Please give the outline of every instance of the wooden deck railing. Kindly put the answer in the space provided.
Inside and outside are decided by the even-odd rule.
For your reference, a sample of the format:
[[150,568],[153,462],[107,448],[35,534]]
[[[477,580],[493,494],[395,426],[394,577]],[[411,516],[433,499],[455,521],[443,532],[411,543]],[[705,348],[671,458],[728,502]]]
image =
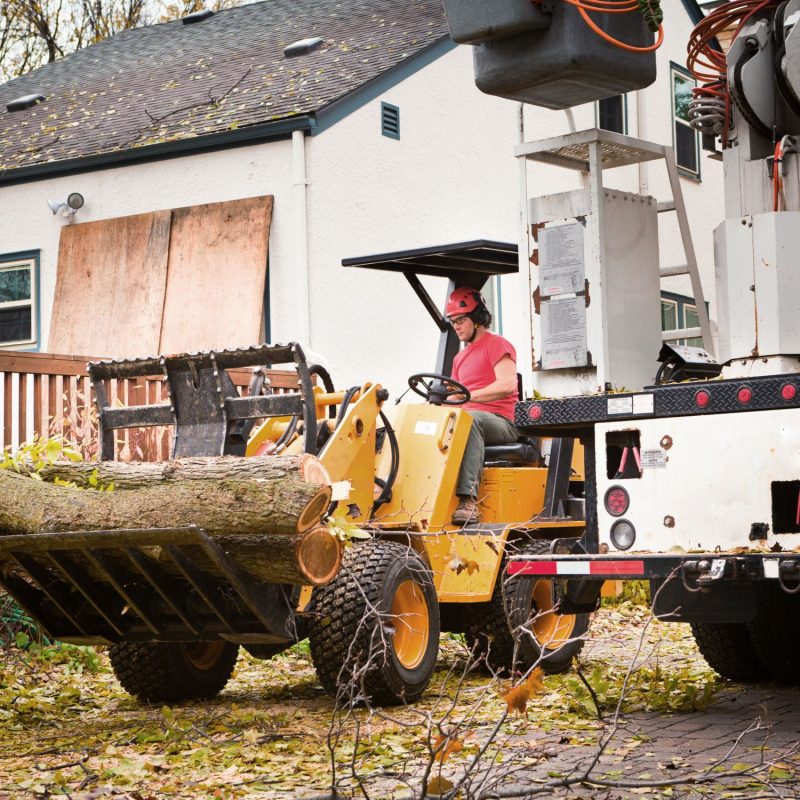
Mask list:
[[[93,456],[97,446],[97,431],[94,398],[86,367],[92,357],[20,352],[0,352],[0,442],[3,448],[15,449],[35,435],[61,435],[88,457]],[[107,381],[109,403],[124,405],[144,405],[165,401],[168,393],[162,376]],[[171,433],[169,428],[152,428],[118,432],[118,448],[129,457],[154,460],[168,457]],[[268,372],[273,390],[279,392],[296,391],[298,387],[296,373],[291,371],[273,370]],[[228,370],[231,378],[242,394],[246,394],[251,375],[248,369]]]

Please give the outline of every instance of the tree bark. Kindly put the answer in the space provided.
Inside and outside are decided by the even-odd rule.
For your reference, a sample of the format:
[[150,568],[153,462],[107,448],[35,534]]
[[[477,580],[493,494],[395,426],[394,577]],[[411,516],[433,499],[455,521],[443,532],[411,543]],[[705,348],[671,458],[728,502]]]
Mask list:
[[[289,456],[194,458],[155,463],[128,464],[115,462],[87,463],[58,462],[39,471],[43,481],[0,469],[0,534],[25,534],[142,528],[175,528],[196,525],[212,538],[244,568],[261,580],[318,584],[330,579],[338,568],[341,547],[319,522],[331,499],[330,481],[319,461],[312,456]],[[82,486],[115,484],[113,492],[53,485],[55,478]]]

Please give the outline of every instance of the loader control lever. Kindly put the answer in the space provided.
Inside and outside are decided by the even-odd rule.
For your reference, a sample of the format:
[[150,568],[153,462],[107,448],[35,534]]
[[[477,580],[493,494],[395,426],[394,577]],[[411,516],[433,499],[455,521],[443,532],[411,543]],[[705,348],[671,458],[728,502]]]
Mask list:
[[455,380],[447,376],[434,373],[418,373],[409,377],[408,384],[413,391],[427,400],[431,405],[462,405],[470,400],[471,394],[467,387]]

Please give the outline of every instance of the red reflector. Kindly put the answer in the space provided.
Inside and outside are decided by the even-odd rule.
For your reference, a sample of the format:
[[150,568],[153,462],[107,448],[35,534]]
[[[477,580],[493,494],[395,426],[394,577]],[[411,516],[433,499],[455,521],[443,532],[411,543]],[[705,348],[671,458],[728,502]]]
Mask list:
[[543,561],[510,561],[507,570],[509,575],[525,574],[530,575],[556,575],[558,572],[557,567],[557,563],[552,561],[547,562]]
[[784,401],[789,402],[795,399],[797,395],[797,389],[795,384],[791,383],[786,383],[781,388],[781,396]]
[[543,410],[540,404],[535,404],[530,407],[528,414],[529,418],[533,421],[537,421],[542,417]]
[[702,409],[708,407],[710,403],[710,394],[705,390],[698,390],[695,394],[694,398],[696,406]]
[[617,486],[613,486],[607,491],[605,497],[605,505],[607,512],[613,516],[621,516],[628,510],[629,504],[629,496],[627,492],[624,488]]
[[737,395],[737,399],[740,404],[745,405],[749,403],[752,399],[753,395],[752,390],[748,387],[743,387],[738,390]]

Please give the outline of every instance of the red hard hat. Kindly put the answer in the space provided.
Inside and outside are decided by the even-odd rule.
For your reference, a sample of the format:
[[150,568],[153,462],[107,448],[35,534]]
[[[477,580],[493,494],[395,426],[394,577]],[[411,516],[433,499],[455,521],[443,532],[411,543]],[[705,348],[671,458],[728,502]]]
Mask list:
[[466,314],[476,310],[480,306],[486,306],[486,302],[479,291],[465,287],[459,287],[452,292],[447,300],[445,311],[445,317],[453,317]]

